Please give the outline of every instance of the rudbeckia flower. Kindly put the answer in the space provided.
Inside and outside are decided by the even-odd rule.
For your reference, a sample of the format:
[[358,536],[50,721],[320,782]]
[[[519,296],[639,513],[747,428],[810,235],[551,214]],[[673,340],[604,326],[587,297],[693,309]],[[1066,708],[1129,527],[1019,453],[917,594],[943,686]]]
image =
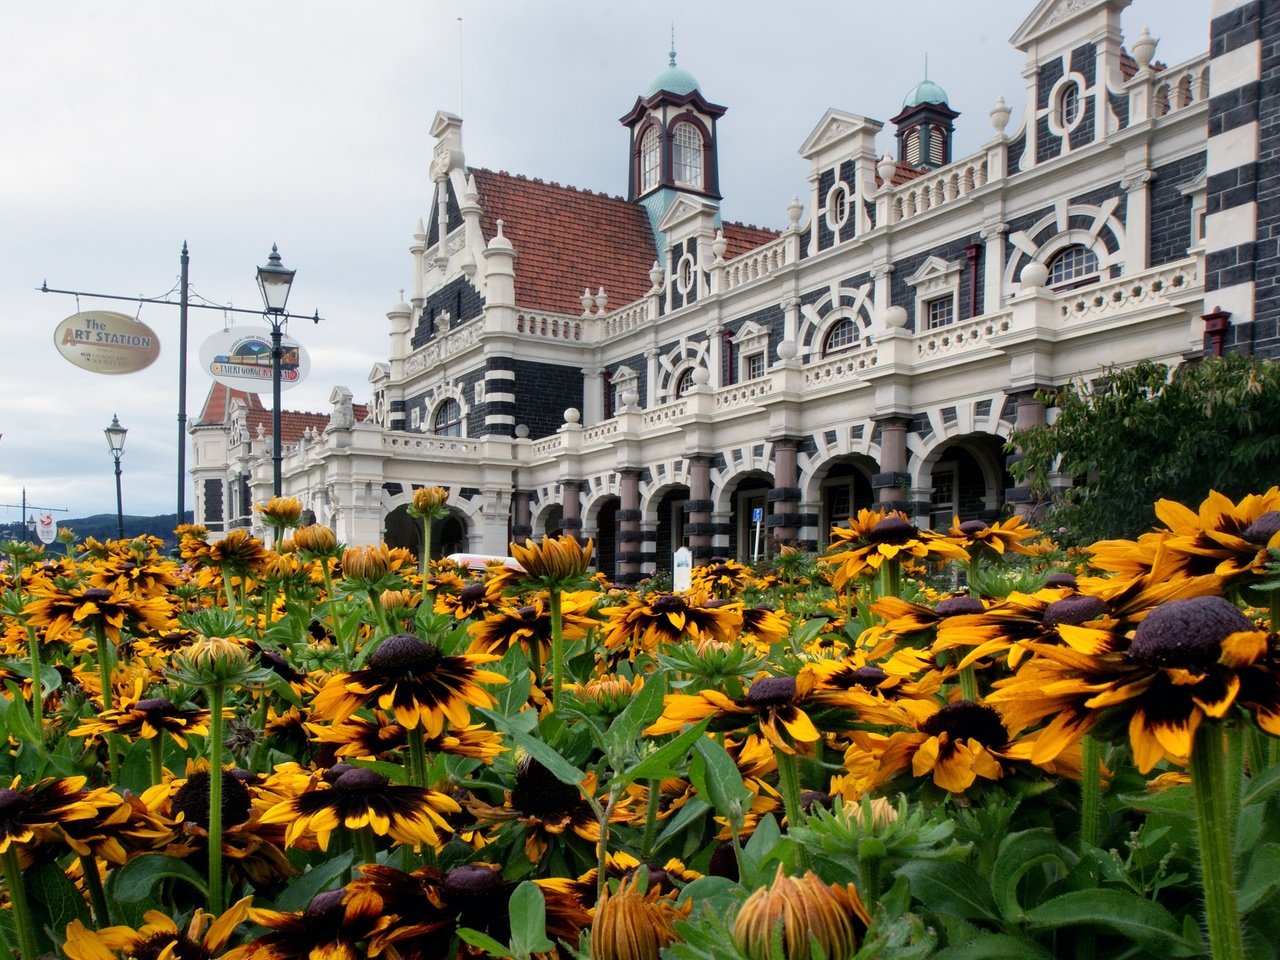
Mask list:
[[245,897],[215,918],[198,907],[184,929],[168,916],[160,911],[147,911],[142,927],[115,926],[96,931],[88,930],[80,920],[74,920],[67,926],[65,941],[62,948],[69,960],[136,960],[162,957],[166,960],[187,960],[191,958],[209,958],[221,956],[237,926],[247,920],[252,897]]
[[1002,557],[1006,551],[1028,555],[1034,552],[1022,542],[1042,536],[1040,531],[1028,525],[1022,517],[1014,516],[992,523],[979,519],[962,521],[956,515],[951,526],[944,534],[972,555],[982,551]]
[[28,624],[44,629],[46,642],[75,639],[86,628],[100,626],[108,639],[117,642],[123,629],[138,633],[158,632],[171,624],[172,606],[166,597],[138,597],[120,585],[111,589],[96,587],[63,589],[53,583],[33,585],[30,594],[32,598],[22,610]]
[[593,550],[593,541],[588,541],[584,547],[574,536],[566,535],[554,538],[544,535],[539,544],[528,538],[523,545],[514,542],[510,544],[511,554],[523,569],[526,581],[530,584],[546,589],[562,589],[573,586],[586,575]]
[[504,675],[477,668],[500,657],[488,654],[444,655],[436,645],[409,634],[398,634],[385,638],[367,659],[365,668],[333,676],[316,695],[313,706],[315,719],[343,722],[362,706],[377,707],[392,712],[398,723],[410,730],[422,729],[428,736],[437,736],[446,728],[446,721],[457,727],[465,727],[471,722],[468,706],[491,707],[497,702],[479,683],[500,684],[507,682]]
[[1280,487],[1273,487],[1264,494],[1246,496],[1236,503],[1220,493],[1211,492],[1196,512],[1172,501],[1159,501],[1156,514],[1167,521],[1173,534],[1166,542],[1168,550],[1202,559],[1202,563],[1214,563],[1213,572],[1228,582],[1243,578],[1260,578],[1265,572],[1264,566],[1271,558],[1269,548],[1280,548]]
[[831,531],[832,542],[822,562],[833,567],[832,586],[840,591],[848,581],[857,579],[865,574],[878,572],[885,561],[934,558],[968,561],[970,556],[963,548],[940,534],[927,530],[919,530],[900,512],[886,512],[862,509],[847,527],[834,527]]
[[142,681],[136,681],[132,695],[120,699],[118,707],[85,719],[68,734],[74,737],[102,737],[110,733],[122,735],[130,741],[137,739],[149,740],[166,734],[185,750],[188,745],[187,736],[191,734],[203,736],[208,734],[209,710],[182,709],[165,697],[142,698]]
[[[537,644],[539,661],[545,663],[552,644],[552,625],[549,602],[544,595],[532,597],[530,602],[519,606],[505,605],[499,607],[468,627],[468,632],[474,640],[471,649],[479,653],[494,654],[497,659],[517,642],[533,655],[530,646]],[[571,591],[561,594],[561,612],[562,636],[568,642],[580,640],[599,623],[590,615],[596,599],[595,591]]]
[[620,884],[616,892],[610,893],[607,889],[597,905],[591,931],[590,960],[657,960],[660,950],[678,938],[673,923],[687,917],[694,905],[691,899],[679,908],[656,887],[640,894],[638,875]]
[[346,905],[347,891],[340,889],[316,895],[303,911],[286,913],[262,909],[249,909],[249,919],[270,931],[248,944],[227,952],[220,960],[356,960],[369,954],[360,945],[390,927],[396,918],[389,915],[379,915],[368,901],[358,900]]
[[697,643],[702,641],[733,642],[741,632],[743,623],[742,604],[738,602],[722,603],[712,600],[707,592],[692,590],[684,594],[657,594],[642,598],[635,595],[624,605],[601,610],[606,617],[604,647],[611,652],[626,652],[633,657],[636,652],[655,653],[660,645],[687,640]]
[[28,847],[61,841],[59,824],[93,818],[98,815],[102,802],[98,795],[85,790],[86,777],[47,778],[23,788],[20,777],[15,777],[7,788],[0,788],[0,853],[6,853],[11,846]]
[[858,941],[870,925],[870,916],[854,885],[827,884],[810,870],[800,877],[787,876],[780,864],[773,882],[754,891],[741,906],[733,924],[733,941],[748,960],[766,960],[775,956],[774,939],[781,939],[782,955],[791,960],[810,960],[815,946],[825,960],[849,960],[857,950]]

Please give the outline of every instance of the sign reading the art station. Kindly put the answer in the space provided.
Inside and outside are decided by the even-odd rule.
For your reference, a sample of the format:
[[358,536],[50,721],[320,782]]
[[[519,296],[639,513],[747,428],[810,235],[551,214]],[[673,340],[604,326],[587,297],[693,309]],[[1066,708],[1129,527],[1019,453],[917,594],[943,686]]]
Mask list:
[[[200,364],[214,380],[227,386],[256,393],[272,385],[271,331],[252,327],[232,327],[208,337],[200,347]],[[310,365],[309,355],[297,340],[285,334],[281,340],[281,389],[286,390],[302,382],[309,373]]]
[[111,375],[137,372],[149,366],[159,356],[160,344],[155,332],[144,323],[128,315],[110,311],[90,311],[77,313],[62,321],[54,331],[54,343],[59,353],[71,363],[91,372]]

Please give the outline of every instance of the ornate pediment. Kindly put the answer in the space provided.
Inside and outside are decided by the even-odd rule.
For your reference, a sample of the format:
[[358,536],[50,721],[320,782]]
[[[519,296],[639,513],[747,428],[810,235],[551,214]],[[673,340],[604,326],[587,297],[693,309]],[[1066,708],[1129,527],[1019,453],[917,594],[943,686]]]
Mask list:
[[[828,110],[822,119],[806,139],[798,152],[807,159],[811,159],[820,152],[826,152],[837,146],[859,138],[865,139],[873,148],[875,135],[884,127],[881,123],[861,116],[832,108]],[[850,143],[850,152],[858,145]]]
[[681,195],[674,200],[659,222],[657,227],[660,232],[667,233],[674,232],[676,228],[690,220],[703,215],[714,218],[718,211],[718,207],[714,204],[698,198],[685,195]]
[[1016,48],[1024,51],[1039,41],[1060,30],[1064,27],[1093,13],[1111,8],[1111,14],[1118,21],[1119,11],[1130,4],[1131,0],[1041,0],[1010,39],[1010,43]]

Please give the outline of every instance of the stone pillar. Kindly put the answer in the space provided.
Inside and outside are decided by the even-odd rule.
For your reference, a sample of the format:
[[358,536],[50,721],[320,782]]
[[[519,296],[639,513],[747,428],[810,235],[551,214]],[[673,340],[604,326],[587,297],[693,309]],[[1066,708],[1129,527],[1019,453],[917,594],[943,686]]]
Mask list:
[[[1015,419],[1015,429],[1020,430],[1047,425],[1047,408],[1036,396],[1036,390],[1019,390],[1012,394],[1016,404]],[[1024,480],[1005,491],[1005,501],[1011,505],[1019,516],[1030,519],[1042,512],[1044,505],[1032,488],[1030,480]],[[1018,451],[1006,457],[1006,466],[1011,467],[1022,458],[1022,453]]]
[[1150,184],[1154,179],[1153,171],[1144,168],[1127,174],[1121,184],[1127,195],[1125,224],[1126,228],[1125,261],[1122,272],[1126,275],[1141,272],[1147,268],[1150,258]]
[[620,584],[635,584],[641,577],[644,534],[641,529],[642,512],[640,508],[640,483],[641,471],[636,468],[623,468],[619,470],[620,480],[620,509],[615,513],[618,524],[615,581]]
[[767,522],[771,539],[777,543],[793,545],[797,539],[802,525],[798,507],[802,492],[798,486],[798,455],[799,437],[780,437],[773,440],[774,460],[774,488],[767,493],[766,497],[771,509]]
[[564,535],[571,535],[580,540],[582,529],[580,493],[581,495],[581,480],[562,480],[560,484],[561,488],[561,506],[562,510],[561,525]]
[[907,416],[890,415],[877,420],[880,427],[880,472],[872,477],[872,486],[877,494],[877,509],[908,511],[907,492],[911,477],[907,471],[907,448],[906,441],[910,420]]
[[714,530],[712,515],[714,504],[711,498],[711,482],[710,475],[712,456],[699,454],[689,457],[690,498],[684,505],[687,521],[684,526],[685,541],[691,552],[695,564],[704,563],[713,555],[712,537]]
[[516,489],[513,494],[513,510],[512,539],[517,542],[522,543],[527,539],[531,538],[533,533],[531,503],[531,491]]

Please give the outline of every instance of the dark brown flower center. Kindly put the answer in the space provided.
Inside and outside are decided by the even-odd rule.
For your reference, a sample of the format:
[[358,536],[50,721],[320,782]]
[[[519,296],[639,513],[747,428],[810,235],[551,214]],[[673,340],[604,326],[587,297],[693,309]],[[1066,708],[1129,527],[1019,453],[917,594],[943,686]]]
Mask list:
[[796,693],[796,680],[788,675],[783,677],[768,677],[756,681],[747,692],[744,699],[745,704],[754,707],[778,706],[793,703]]
[[431,672],[441,662],[441,653],[435,645],[410,634],[396,634],[385,639],[370,656],[368,662],[370,667],[384,673],[394,675],[415,675]]
[[919,535],[917,529],[908,521],[902,517],[890,516],[882,519],[876,523],[868,535],[868,540],[878,543],[895,544],[905,543]]
[[813,807],[825,807],[831,802],[832,796],[826,792],[818,791],[801,791],[800,800],[802,809],[806,812],[810,812]]
[[324,771],[322,775],[322,779],[329,783],[334,783],[344,775],[349,772],[358,769],[352,765],[340,760]]
[[1050,574],[1045,581],[1045,586],[1049,588],[1069,588],[1073,589],[1077,588],[1077,579],[1073,574],[1063,571],[1059,571]]
[[982,533],[988,529],[989,525],[984,521],[976,519],[962,522],[958,528],[961,533],[968,537],[972,537]]
[[1263,545],[1267,544],[1276,533],[1280,532],[1280,511],[1268,511],[1260,516],[1252,523],[1243,530],[1241,536],[1246,540],[1254,544]]
[[560,781],[538,761],[528,756],[519,766],[511,797],[511,805],[523,814],[543,818],[567,815],[575,809],[580,801],[578,787]]
[[137,701],[135,709],[145,714],[149,720],[154,720],[175,715],[176,709],[173,703],[168,698],[150,698]]
[[1109,611],[1106,603],[1097,597],[1081,595],[1067,597],[1047,605],[1042,616],[1042,622],[1046,628],[1052,628],[1062,624],[1079,625],[1105,615]]
[[523,605],[517,611],[517,616],[522,621],[528,622],[535,621],[538,616],[538,608],[533,605]]
[[[467,910],[505,894],[505,886],[498,872],[486,866],[475,864],[468,864],[452,869],[444,879],[443,888],[446,900],[457,909]],[[502,904],[505,908],[505,896]]]
[[341,920],[343,913],[343,901],[347,892],[343,889],[339,889],[319,894],[311,900],[304,912],[304,919],[312,919],[335,923]]
[[480,583],[466,585],[462,588],[459,594],[459,599],[462,604],[469,606],[476,605],[484,600],[486,593],[485,585]]
[[1000,746],[1008,742],[1008,734],[998,712],[989,707],[969,701],[959,701],[946,705],[920,725],[920,729],[932,737],[946,732],[952,741],[973,739],[986,747]]
[[888,674],[878,666],[868,665],[848,670],[842,670],[831,678],[832,685],[842,689],[849,689],[856,687],[871,689],[876,687],[887,679]]
[[963,615],[975,614],[984,612],[985,608],[981,600],[970,596],[957,596],[947,598],[939,602],[934,610],[937,615],[944,618]]
[[[209,825],[211,773],[202,770],[193,773],[175,793],[171,802],[174,811],[182,813],[186,822],[195,824],[207,830]],[[222,821],[224,828],[244,823],[249,819],[251,807],[251,797],[246,786],[231,771],[222,771]]]
[[664,594],[651,601],[649,605],[651,610],[656,614],[663,614],[681,612],[687,609],[687,606],[682,598],[676,595]]
[[161,931],[150,936],[141,942],[128,953],[130,960],[157,960],[172,943],[172,949],[167,956],[177,960],[211,960],[213,955],[201,945],[192,941],[188,937],[176,934],[170,931]]
[[1233,604],[1221,597],[1196,597],[1162,604],[1150,612],[1138,626],[1128,652],[1130,659],[1153,666],[1204,669],[1218,662],[1222,641],[1232,633],[1251,630],[1253,625]]
[[341,774],[334,782],[334,789],[349,791],[362,791],[379,790],[388,784],[388,778],[370,769],[354,767]]
[[84,601],[99,603],[110,600],[112,594],[110,590],[99,588],[91,588],[83,591],[81,598]]
[[20,819],[25,812],[31,805],[31,799],[24,793],[5,788],[0,790],[0,821],[4,821]]

